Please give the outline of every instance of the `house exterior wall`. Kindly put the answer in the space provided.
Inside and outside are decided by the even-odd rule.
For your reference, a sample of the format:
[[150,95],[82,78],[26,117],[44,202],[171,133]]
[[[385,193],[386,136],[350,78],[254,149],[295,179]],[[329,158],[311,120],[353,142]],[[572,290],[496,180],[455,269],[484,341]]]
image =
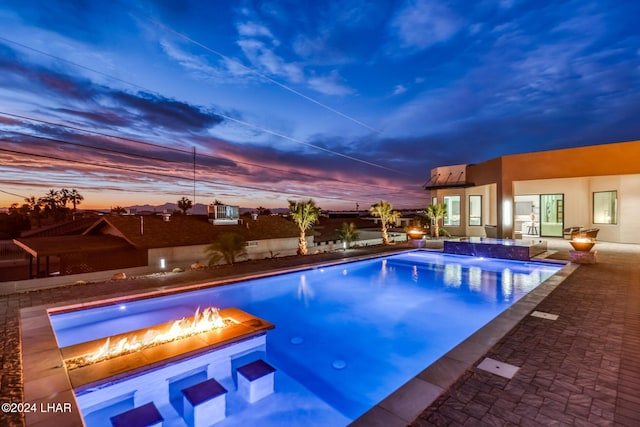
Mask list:
[[[252,241],[248,241],[247,251],[249,259],[260,259],[276,257],[291,256],[297,254],[298,244],[298,238],[281,238],[277,239],[273,239]],[[306,240],[310,253],[313,246],[313,236],[307,236]]]
[[[187,246],[160,248],[153,248],[148,250],[148,265],[151,267],[160,267],[161,259],[165,260],[166,270],[170,270],[177,267],[185,269],[189,268],[192,263],[199,262],[206,265],[209,257],[206,250],[209,245],[193,245]],[[239,261],[250,259],[260,259],[295,255],[297,252],[298,238],[290,238],[268,239],[247,242],[247,256],[241,257],[237,260]],[[307,244],[309,248],[313,248],[313,236],[307,237]]]
[[518,181],[513,183],[514,191],[514,195],[518,196],[523,195],[554,194],[563,194],[564,198],[564,227],[577,226],[581,226],[586,228],[590,227],[590,214],[591,210],[589,200],[589,177],[581,178],[549,179],[540,180]]
[[[627,204],[627,197],[634,199],[633,191],[622,191],[621,180],[627,182],[627,188],[632,189],[635,175],[640,174],[640,141],[627,142],[523,154],[504,157],[502,173],[503,180],[514,182],[524,180],[537,180],[543,182],[550,179],[573,178],[584,178],[589,192],[568,188],[562,191],[562,185],[552,186],[553,190],[545,187],[540,193],[565,193],[565,226],[574,226],[570,221],[583,220],[586,227],[596,227],[600,229],[598,239],[615,242],[640,243],[638,236],[634,233],[630,234],[638,220],[621,210],[621,205]],[[592,206],[593,192],[618,190],[618,224],[592,224]],[[562,183],[570,184],[571,180]]]
[[[358,239],[352,243],[352,246],[369,246],[378,245],[383,243],[381,230],[358,230]],[[407,240],[406,233],[388,230],[387,232],[388,236],[390,242],[404,242]]]
[[[612,242],[631,243],[640,243],[640,222],[637,218],[640,205],[640,141],[626,142],[505,156],[467,167],[467,182],[474,185],[465,189],[461,210],[465,222],[464,235],[484,235],[480,227],[469,227],[467,209],[468,195],[473,194],[483,195],[483,223],[498,225],[498,237],[514,238],[517,231],[514,226],[514,197],[518,195],[547,194],[564,194],[564,227],[577,226],[600,229],[598,239]],[[618,200],[618,224],[593,224],[593,192],[617,190]],[[431,189],[441,203],[443,195],[464,190],[460,189]]]
[[[624,243],[640,243],[640,223],[637,219],[637,213],[640,209],[640,174],[620,175],[540,180],[514,182],[514,195],[537,194],[550,194],[555,193],[564,195],[564,227],[581,226],[587,228],[599,228],[598,239],[606,241]],[[617,191],[618,199],[618,215],[616,224],[597,224],[593,222],[593,193],[602,191]]]
[[637,161],[640,157],[640,141],[633,141],[629,142],[618,143],[530,153],[504,156],[502,175],[511,180],[522,180],[577,177],[584,176],[602,176],[636,174],[640,172],[640,166]]
[[161,259],[165,259],[165,270],[171,270],[174,268],[179,268],[188,269],[190,265],[196,262],[199,262],[206,265],[208,261],[208,257],[206,254],[206,249],[208,245],[193,245],[189,246],[170,247],[160,248],[152,248],[148,250],[148,266],[153,267],[160,268]]
[[[503,157],[499,157],[476,165],[469,165],[467,168],[467,182],[473,183],[475,187],[482,186],[493,186],[495,193],[495,197],[482,202],[493,204],[490,210],[490,220],[484,224],[497,225],[498,229],[498,236],[502,237],[513,232],[511,222],[513,199],[511,182],[505,179],[503,175]],[[505,211],[505,202],[507,205],[507,211]],[[467,191],[471,190],[468,187]]]
[[[349,248],[373,246],[376,245],[380,245],[383,243],[381,230],[374,230],[360,229],[358,232],[358,238],[350,244]],[[343,241],[337,240],[314,242],[313,251],[332,251],[345,249]],[[407,242],[407,234],[404,232],[392,231],[388,231],[388,237],[390,242]]]
[[496,200],[497,184],[488,184],[465,189],[464,197],[465,211],[468,212],[469,196],[474,195],[482,196],[482,226],[469,226],[469,217],[468,213],[463,216],[465,223],[465,230],[464,235],[475,236],[484,236],[484,225],[497,225],[497,210],[492,202]]
[[640,211],[640,174],[636,175],[622,176],[620,179],[620,188],[618,209],[619,213],[619,236],[618,240],[612,240],[624,243],[640,243],[640,219],[637,218]]
[[460,196],[460,225],[458,226],[444,225],[444,220],[441,220],[439,225],[449,233],[454,236],[466,235],[466,224],[468,223],[467,206],[468,202],[464,188],[449,188],[445,189],[440,189],[435,192],[432,192],[431,196],[437,198],[437,202],[441,205],[444,201],[444,197],[449,196]]

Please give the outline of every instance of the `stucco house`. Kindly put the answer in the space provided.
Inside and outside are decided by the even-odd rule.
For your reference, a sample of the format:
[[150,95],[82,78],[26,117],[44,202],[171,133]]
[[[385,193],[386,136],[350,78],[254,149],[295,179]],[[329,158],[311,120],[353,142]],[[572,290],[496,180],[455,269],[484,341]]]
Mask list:
[[640,148],[640,141],[632,141],[502,156],[477,164],[446,166],[434,168],[424,188],[430,191],[433,203],[446,203],[448,212],[443,225],[452,235],[484,236],[486,224],[495,226],[496,237],[505,238],[538,237],[563,237],[563,230],[568,227],[598,228],[598,240],[625,243],[640,243]]

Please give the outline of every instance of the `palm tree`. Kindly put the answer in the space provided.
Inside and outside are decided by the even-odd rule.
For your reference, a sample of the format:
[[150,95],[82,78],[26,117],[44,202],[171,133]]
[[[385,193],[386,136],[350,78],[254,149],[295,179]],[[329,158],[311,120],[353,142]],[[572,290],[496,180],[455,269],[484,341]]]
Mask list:
[[256,208],[256,210],[258,215],[271,215],[271,213],[270,209],[265,208],[261,206],[260,206]]
[[247,254],[246,249],[246,239],[239,234],[231,232],[225,232],[216,237],[215,243],[213,243],[206,248],[206,251],[209,255],[209,265],[216,265],[223,257],[227,264],[232,265],[238,257],[242,256]]
[[118,216],[122,215],[126,213],[126,209],[120,206],[116,206],[111,208],[111,214],[114,215]]
[[44,205],[44,210],[46,215],[50,215],[55,213],[59,206],[58,206],[60,199],[60,193],[54,189],[50,189],[48,193],[44,196],[38,199],[38,203]]
[[289,200],[289,207],[292,218],[298,227],[300,231],[297,254],[301,255],[307,255],[306,232],[318,219],[322,210],[314,204],[316,203],[310,198],[307,202],[301,202]]
[[431,219],[433,225],[434,233],[434,237],[439,238],[441,230],[439,226],[439,221],[445,217],[447,210],[447,205],[443,203],[444,204],[435,204],[429,205],[425,211],[426,215]]
[[67,203],[70,199],[70,192],[67,188],[62,188],[58,194],[59,194],[59,201],[62,208],[66,208]]
[[192,208],[193,206],[193,202],[189,199],[185,197],[182,197],[177,203],[177,207],[181,210],[184,215],[186,215],[188,210]]
[[344,222],[346,223],[342,223],[342,227],[338,233],[338,237],[345,243],[347,248],[351,246],[351,243],[358,239],[358,235],[357,228],[353,222],[349,223]]
[[40,214],[42,209],[42,205],[39,199],[36,199],[34,195],[24,199],[30,210],[33,218],[35,219],[38,227],[42,226],[41,225],[41,216]]
[[73,206],[72,215],[73,220],[75,220],[77,205],[79,205],[84,198],[76,189],[73,189],[69,191],[68,190],[66,195],[67,199],[71,202]]
[[371,206],[370,213],[375,216],[380,218],[383,244],[388,245],[389,241],[387,230],[388,225],[395,225],[395,224],[400,216],[400,212],[392,210],[392,206],[389,202],[381,200],[381,201]]
[[67,196],[68,200],[72,203],[74,212],[76,211],[77,205],[81,204],[81,203],[84,199],[84,197],[75,189],[73,189],[68,192]]

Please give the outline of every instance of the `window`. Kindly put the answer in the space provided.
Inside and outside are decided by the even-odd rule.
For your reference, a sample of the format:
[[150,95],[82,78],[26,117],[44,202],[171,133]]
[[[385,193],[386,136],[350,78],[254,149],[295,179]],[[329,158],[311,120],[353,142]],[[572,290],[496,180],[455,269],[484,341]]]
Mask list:
[[469,226],[482,226],[482,195],[469,195]]
[[436,205],[438,204],[438,200],[437,197],[432,197],[431,205],[432,203],[432,205]]
[[444,220],[444,226],[460,226],[460,196],[444,196],[444,203],[446,206],[446,212]]
[[535,211],[534,210],[533,202],[529,201],[516,201],[515,204],[515,215],[518,216],[530,216],[530,214]]
[[607,191],[603,192],[593,192],[593,224],[617,224],[617,191]]

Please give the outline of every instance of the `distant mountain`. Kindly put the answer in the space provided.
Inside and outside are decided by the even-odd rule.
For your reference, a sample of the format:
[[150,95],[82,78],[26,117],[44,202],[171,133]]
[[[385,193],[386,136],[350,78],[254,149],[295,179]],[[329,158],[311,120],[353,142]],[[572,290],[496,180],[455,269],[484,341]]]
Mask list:
[[[143,205],[133,205],[124,208],[134,213],[151,212],[155,212],[159,213],[179,211],[176,203],[166,203],[161,205],[151,205],[147,204]],[[193,207],[188,212],[192,214],[207,214],[207,205],[198,203]]]
[[[147,204],[143,205],[133,205],[124,208],[134,213],[151,212],[155,212],[159,213],[179,211],[176,203],[166,203],[161,205],[151,205]],[[194,207],[187,212],[196,215],[203,215],[207,214],[208,205],[196,203]],[[273,214],[289,213],[289,208],[275,208],[270,210]],[[248,208],[240,207],[240,214],[250,212],[254,212],[256,208]]]

